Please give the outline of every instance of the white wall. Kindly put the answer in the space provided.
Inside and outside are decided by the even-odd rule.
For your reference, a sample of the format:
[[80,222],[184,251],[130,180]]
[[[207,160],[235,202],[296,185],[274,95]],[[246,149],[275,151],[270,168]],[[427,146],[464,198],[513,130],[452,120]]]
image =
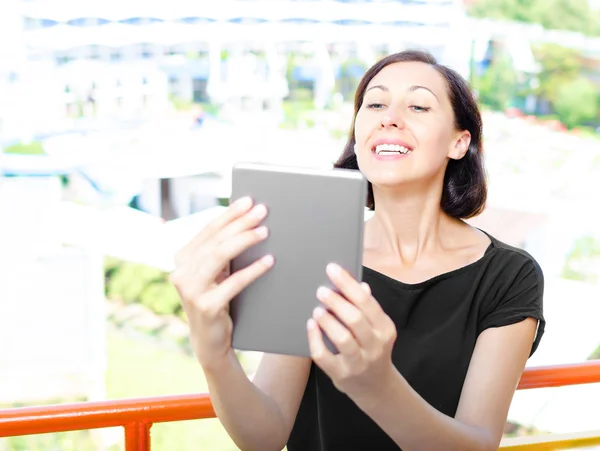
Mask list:
[[75,247],[62,247],[62,219],[58,213],[62,194],[59,179],[52,177],[22,177],[18,178],[0,178],[0,210],[2,214],[2,228],[0,232],[0,336],[0,403],[27,401],[40,401],[74,396],[100,399],[104,397],[104,375],[106,360],[103,259],[99,253]]

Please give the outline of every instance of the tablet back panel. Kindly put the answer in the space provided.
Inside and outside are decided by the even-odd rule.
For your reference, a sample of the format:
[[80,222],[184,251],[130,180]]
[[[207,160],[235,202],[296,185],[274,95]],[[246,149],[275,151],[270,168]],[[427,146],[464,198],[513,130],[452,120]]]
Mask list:
[[[275,257],[275,266],[245,290],[231,302],[231,315],[234,323],[233,347],[237,349],[302,356],[309,356],[306,323],[315,307],[320,304],[316,297],[316,289],[322,285],[334,289],[325,272],[326,265],[333,261],[347,270],[358,280],[362,280],[362,251],[365,201],[367,194],[367,182],[359,171],[339,169],[327,170],[282,167],[246,163],[236,165],[233,170],[231,202],[243,196],[251,196],[256,204],[265,204],[270,212],[264,222],[269,228],[269,237],[232,261],[231,270],[235,272],[269,253]],[[326,340],[328,347],[335,352],[335,348]]]

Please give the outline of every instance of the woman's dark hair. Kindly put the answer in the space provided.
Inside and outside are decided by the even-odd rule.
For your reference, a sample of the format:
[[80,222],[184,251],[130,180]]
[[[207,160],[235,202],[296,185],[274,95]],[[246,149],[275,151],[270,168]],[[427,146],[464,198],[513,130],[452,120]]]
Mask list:
[[[459,160],[450,159],[445,174],[440,208],[449,216],[460,219],[476,216],[485,208],[487,193],[486,173],[483,165],[482,144],[482,121],[480,112],[472,92],[467,82],[455,71],[441,64],[428,52],[409,50],[387,56],[372,66],[365,74],[357,87],[354,103],[354,114],[349,137],[343,152],[333,167],[351,169],[359,169],[354,149],[355,140],[354,136],[356,116],[362,104],[366,88],[374,77],[386,66],[401,62],[419,62],[431,65],[435,69],[445,78],[449,97],[454,113],[455,126],[456,130],[468,130],[471,135],[470,145],[464,157]],[[369,182],[368,189],[367,207],[371,210],[375,208],[372,186]]]

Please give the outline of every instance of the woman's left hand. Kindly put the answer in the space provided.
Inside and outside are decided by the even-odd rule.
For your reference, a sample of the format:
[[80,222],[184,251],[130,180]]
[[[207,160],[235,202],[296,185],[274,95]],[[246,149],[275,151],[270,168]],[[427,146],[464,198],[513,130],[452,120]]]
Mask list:
[[[327,266],[327,273],[334,286],[339,290],[340,294],[321,286],[317,291],[317,297],[328,309],[317,307],[307,324],[309,345],[312,358],[317,365],[330,377],[337,388],[355,400],[376,396],[388,387],[389,380],[396,370],[391,359],[392,348],[397,337],[396,328],[390,317],[385,314],[380,305],[373,297],[368,285],[357,281],[346,271],[333,263]],[[340,353],[334,354],[325,346],[321,328]]]

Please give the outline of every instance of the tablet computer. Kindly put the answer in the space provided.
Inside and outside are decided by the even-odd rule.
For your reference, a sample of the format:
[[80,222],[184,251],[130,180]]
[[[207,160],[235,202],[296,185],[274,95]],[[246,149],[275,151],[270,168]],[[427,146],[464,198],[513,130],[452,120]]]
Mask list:
[[[362,280],[363,235],[365,203],[367,196],[367,181],[359,171],[346,169],[312,169],[252,163],[239,163],[233,167],[231,201],[246,196],[251,197],[255,204],[264,204],[269,212],[263,223],[270,229],[268,238],[243,253],[231,262],[232,273],[243,268],[267,254],[274,255],[275,264],[268,272],[250,285],[232,301],[230,311],[233,323],[232,345],[234,349],[310,357],[306,326],[314,308],[320,304],[316,297],[316,289],[322,285],[334,289],[325,271],[327,264],[333,262],[344,268],[358,280]],[[325,344],[335,353],[335,348],[325,336]]]

